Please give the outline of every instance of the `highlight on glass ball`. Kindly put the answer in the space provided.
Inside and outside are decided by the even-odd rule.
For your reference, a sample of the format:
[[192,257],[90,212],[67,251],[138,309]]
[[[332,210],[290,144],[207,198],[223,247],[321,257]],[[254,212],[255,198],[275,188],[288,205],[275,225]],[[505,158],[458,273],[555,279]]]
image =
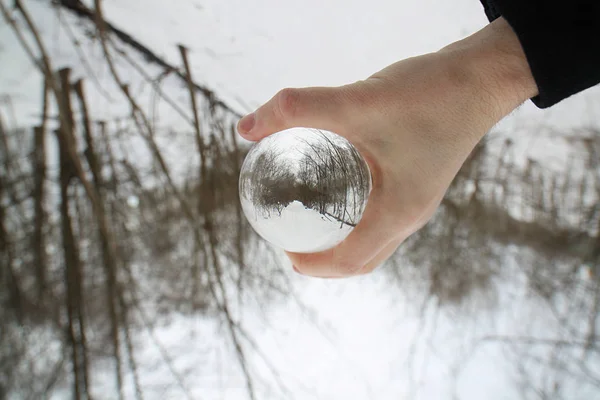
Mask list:
[[240,199],[243,211],[255,231],[268,242],[287,251],[299,253],[314,253],[334,247],[346,238],[361,219],[371,190],[371,174],[367,163],[354,146],[346,139],[329,131],[307,128],[291,128],[266,137],[251,148],[242,165],[239,182]]

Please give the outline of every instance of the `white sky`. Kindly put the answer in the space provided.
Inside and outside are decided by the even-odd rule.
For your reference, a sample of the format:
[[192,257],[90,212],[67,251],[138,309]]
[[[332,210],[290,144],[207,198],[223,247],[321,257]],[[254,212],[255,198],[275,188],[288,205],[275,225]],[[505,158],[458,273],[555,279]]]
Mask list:
[[[226,98],[240,98],[253,108],[267,100],[281,88],[290,87],[341,85],[364,78],[398,60],[436,50],[481,28],[488,23],[479,0],[326,0],[283,1],[279,0],[257,0],[250,2],[243,0],[194,0],[171,2],[168,8],[162,0],[105,0],[106,16],[128,31],[132,31],[146,44],[176,63],[180,60],[175,45],[181,42],[192,50],[193,74]],[[551,119],[553,124],[577,121],[588,118],[591,110],[598,110],[600,88],[596,88],[593,92],[568,101],[551,110],[539,111],[531,104],[527,104],[524,111],[535,116],[534,121]],[[130,22],[138,18],[142,9],[144,21],[136,25]]]
[[[435,50],[480,28],[487,22],[478,0],[305,0],[301,1],[267,0],[127,0],[104,0],[106,18],[176,65],[180,63],[176,45],[181,42],[190,48],[192,66],[196,80],[205,84],[243,111],[241,100],[252,108],[267,100],[280,89],[287,86],[337,85],[361,79],[397,60]],[[302,399],[399,399],[409,392],[410,383],[406,360],[420,320],[415,314],[419,304],[411,304],[414,298],[399,295],[384,281],[385,275],[378,271],[371,276],[345,281],[323,281],[293,276],[303,299],[318,310],[318,317],[332,330],[333,344],[322,337],[299,310],[283,305],[266,311],[270,328],[260,320],[246,317],[245,321],[253,329],[264,352],[273,358],[284,379]],[[503,298],[500,316],[481,314],[466,321],[444,317],[430,337],[422,338],[423,349],[417,351],[417,359],[429,353],[429,363],[417,362],[417,399],[450,398],[452,372],[448,368],[465,350],[470,338],[487,331],[515,332],[535,324],[539,310],[523,303],[523,294],[514,288]],[[20,121],[26,121],[37,109],[40,86],[34,69],[25,59],[3,21],[0,25],[0,96],[10,95]],[[461,399],[514,399],[512,379],[503,372],[506,361],[497,347],[475,354],[456,386]],[[171,328],[159,332],[160,339],[170,344],[188,343],[181,352],[189,355],[185,367],[196,368],[197,378],[188,382],[196,396],[205,399],[241,399],[239,377],[216,379],[201,371],[201,346],[184,332],[191,325],[210,326],[208,322],[177,320]],[[596,88],[543,112],[528,103],[500,125],[508,128],[523,124],[565,126],[599,120],[600,89]],[[54,19],[46,16],[40,20],[54,59],[73,60],[73,55]],[[145,377],[145,382],[158,384],[169,372]],[[147,398],[165,398],[163,392],[147,393]],[[232,360],[224,357],[225,371]],[[34,12],[35,2],[26,1]],[[171,398],[180,398],[181,394],[174,393]]]
[[[378,0],[366,2],[362,0],[311,0],[299,2],[268,0],[249,1],[238,0],[180,1],[165,9],[164,2],[155,0],[139,0],[127,1],[110,0],[105,2],[107,17],[122,26],[131,26],[144,42],[173,60],[178,60],[175,44],[181,41],[193,51],[195,73],[214,87],[240,97],[252,105],[258,105],[284,86],[337,85],[364,78],[394,61],[426,51],[434,51],[448,42],[480,27],[485,21],[477,1],[400,1]],[[134,28],[129,21],[139,13],[143,3],[145,22]],[[201,9],[194,8],[194,3],[200,4]]]

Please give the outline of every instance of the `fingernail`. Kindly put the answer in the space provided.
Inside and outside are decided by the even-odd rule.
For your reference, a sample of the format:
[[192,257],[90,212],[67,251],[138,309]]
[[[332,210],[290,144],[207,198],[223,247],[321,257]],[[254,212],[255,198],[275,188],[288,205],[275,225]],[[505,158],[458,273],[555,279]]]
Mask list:
[[255,124],[255,113],[252,113],[245,116],[239,121],[238,126],[238,131],[242,134],[247,134],[251,131]]
[[293,269],[295,272],[300,274],[300,272],[295,265],[294,267],[293,265]]

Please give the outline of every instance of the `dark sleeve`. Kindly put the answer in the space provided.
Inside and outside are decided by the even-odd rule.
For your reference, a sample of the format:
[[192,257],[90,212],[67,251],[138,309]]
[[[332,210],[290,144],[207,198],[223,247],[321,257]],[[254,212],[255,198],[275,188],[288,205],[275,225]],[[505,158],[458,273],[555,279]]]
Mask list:
[[481,0],[487,16],[490,21],[502,16],[514,30],[524,50],[539,91],[539,95],[531,99],[538,108],[547,108],[572,95],[600,83],[600,0]]

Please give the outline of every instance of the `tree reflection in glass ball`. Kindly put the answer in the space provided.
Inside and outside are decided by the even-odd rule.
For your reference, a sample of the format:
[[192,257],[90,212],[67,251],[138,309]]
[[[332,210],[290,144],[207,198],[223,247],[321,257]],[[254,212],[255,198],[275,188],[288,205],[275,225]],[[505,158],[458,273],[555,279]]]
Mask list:
[[311,253],[326,250],[340,243],[353,229],[362,217],[371,189],[371,175],[368,165],[353,145],[343,137],[328,131],[306,128],[291,128],[266,137],[251,148],[242,166],[239,183],[240,198],[243,210],[252,227],[267,241],[290,252]]

